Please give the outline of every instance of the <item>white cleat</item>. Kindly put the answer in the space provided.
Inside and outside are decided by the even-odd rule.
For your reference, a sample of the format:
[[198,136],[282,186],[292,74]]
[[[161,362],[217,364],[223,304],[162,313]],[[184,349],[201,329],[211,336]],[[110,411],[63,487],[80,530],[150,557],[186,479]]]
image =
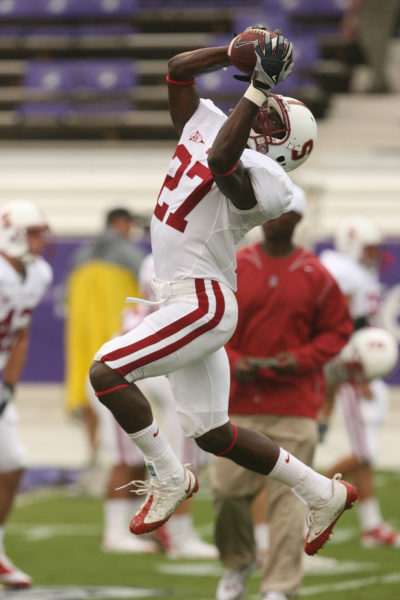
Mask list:
[[111,553],[149,554],[155,554],[158,550],[158,545],[153,541],[136,537],[127,534],[122,536],[113,538],[107,538],[103,539],[101,548],[104,552]]
[[170,548],[167,554],[170,558],[179,559],[183,558],[192,559],[215,559],[219,558],[219,553],[215,545],[206,542],[202,540],[195,535],[189,535],[187,536],[184,535],[180,536],[176,536],[173,540]]
[[244,598],[246,581],[253,570],[254,566],[253,564],[239,571],[232,569],[228,569],[219,582],[216,593],[216,600],[241,600]]
[[139,534],[148,533],[159,527],[165,523],[181,503],[186,499],[191,497],[198,489],[198,482],[195,476],[185,464],[185,477],[183,482],[176,485],[166,484],[156,479],[152,478],[149,480],[137,482],[138,481],[131,482],[139,489],[133,490],[138,494],[146,494],[146,499],[139,510],[132,519],[130,525],[130,531],[135,534]]
[[28,575],[16,567],[4,554],[0,554],[0,583],[1,583],[8,587],[16,589],[21,588],[26,588],[32,586],[32,578]]
[[336,474],[332,480],[332,498],[326,503],[309,507],[306,519],[309,527],[304,550],[309,555],[315,554],[328,540],[335,524],[344,511],[351,508],[354,502],[358,500],[359,494],[357,488],[345,481],[341,480],[341,474]]

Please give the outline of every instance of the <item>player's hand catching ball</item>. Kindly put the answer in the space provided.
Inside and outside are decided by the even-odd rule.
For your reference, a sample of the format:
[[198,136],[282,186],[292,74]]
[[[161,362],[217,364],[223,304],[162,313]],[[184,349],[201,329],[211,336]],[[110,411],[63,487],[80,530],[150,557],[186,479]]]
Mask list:
[[293,69],[293,45],[284,36],[280,35],[272,39],[270,33],[266,31],[264,41],[264,50],[259,41],[255,42],[254,48],[256,55],[256,64],[251,79],[253,86],[267,95],[273,87],[290,75]]

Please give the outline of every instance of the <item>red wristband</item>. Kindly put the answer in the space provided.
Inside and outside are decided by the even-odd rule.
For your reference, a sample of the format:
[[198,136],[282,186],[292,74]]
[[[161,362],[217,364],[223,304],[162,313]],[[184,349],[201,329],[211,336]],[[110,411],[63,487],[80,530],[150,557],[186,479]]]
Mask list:
[[169,75],[166,76],[166,81],[171,84],[184,86],[193,85],[195,82],[195,78],[192,79],[188,81],[180,81],[174,80],[169,77]]
[[225,173],[221,174],[217,173],[210,169],[211,173],[216,176],[219,177],[225,177],[231,174],[235,171],[239,164],[239,160],[230,170]]

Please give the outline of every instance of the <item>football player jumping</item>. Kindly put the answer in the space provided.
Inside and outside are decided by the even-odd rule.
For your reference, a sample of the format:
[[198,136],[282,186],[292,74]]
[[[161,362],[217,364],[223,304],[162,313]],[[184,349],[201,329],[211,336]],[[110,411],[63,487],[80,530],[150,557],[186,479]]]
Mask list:
[[263,435],[232,424],[228,418],[229,366],[224,345],[234,333],[237,320],[235,261],[235,244],[252,228],[280,215],[289,205],[293,196],[293,186],[285,171],[296,168],[308,158],[316,139],[316,123],[312,114],[304,104],[291,98],[270,94],[273,87],[288,76],[292,68],[292,45],[280,34],[274,51],[266,30],[264,52],[257,48],[257,62],[248,88],[228,118],[211,100],[200,99],[195,80],[197,75],[229,66],[228,46],[206,48],[179,54],[169,60],[167,77],[171,119],[180,138],[158,197],[151,225],[151,238],[155,269],[154,287],[160,307],[133,330],[104,344],[96,354],[90,372],[91,382],[100,401],[104,403],[143,454],[151,477],[140,488],[146,499],[131,521],[131,531],[136,534],[150,532],[165,523],[180,503],[198,490],[198,483],[192,471],[177,460],[153,416],[149,403],[134,382],[165,373],[170,378],[181,427],[206,452],[227,457],[241,465],[289,485],[307,503],[309,528],[305,548],[312,555],[327,541],[337,519],[359,497],[356,488],[341,480],[339,475],[329,479],[317,473]]

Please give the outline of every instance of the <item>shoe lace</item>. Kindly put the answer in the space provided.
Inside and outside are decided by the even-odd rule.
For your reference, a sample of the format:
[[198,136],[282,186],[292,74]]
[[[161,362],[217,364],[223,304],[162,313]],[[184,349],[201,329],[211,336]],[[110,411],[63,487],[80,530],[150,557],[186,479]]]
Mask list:
[[[166,483],[156,478],[153,478],[145,480],[134,480],[114,489],[117,491],[124,489],[130,486],[134,486],[136,488],[129,491],[140,495],[155,494],[153,493],[164,495],[175,491],[179,486]],[[185,468],[189,468],[192,466],[189,462],[183,465]]]
[[165,483],[159,480],[155,479],[156,480],[134,480],[122,486],[116,488],[115,487],[116,491],[126,488],[130,486],[134,486],[136,488],[129,491],[138,495],[146,495],[150,493],[159,492],[163,492],[167,493],[176,489],[176,486],[172,486]]

